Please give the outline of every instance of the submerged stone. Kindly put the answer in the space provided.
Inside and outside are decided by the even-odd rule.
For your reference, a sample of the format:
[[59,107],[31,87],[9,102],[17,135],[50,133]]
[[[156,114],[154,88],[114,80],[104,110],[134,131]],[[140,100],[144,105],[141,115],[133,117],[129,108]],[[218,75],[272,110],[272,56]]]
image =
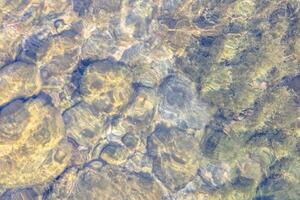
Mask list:
[[298,94],[300,94],[300,75],[298,75],[288,80],[286,84],[287,84],[288,87]]
[[159,180],[163,182],[166,187],[173,191],[175,191],[183,187],[196,175],[198,167],[199,152],[197,146],[197,140],[190,135],[183,131],[179,129],[175,128],[169,128],[162,124],[158,124],[153,133],[148,137],[147,146],[147,150],[148,154],[153,160],[153,173],[157,176]]
[[296,0],[275,1],[269,0],[96,0],[58,0],[52,1],[20,0],[0,1],[0,199],[19,199],[66,200],[70,199],[131,200],[143,199],[156,200],[180,200],[225,199],[231,200],[280,199],[299,200],[300,157],[299,100],[300,89],[299,66],[300,45],[299,29],[300,3]]
[[122,141],[128,148],[132,148],[136,147],[138,141],[137,141],[138,139],[132,134],[128,133],[122,137]]
[[4,200],[36,200],[38,199],[38,194],[31,188],[25,188],[27,189],[23,189],[15,191],[8,191],[3,194],[0,198]]
[[0,70],[0,88],[1,92],[0,101],[0,105],[7,103],[12,100],[19,97],[27,97],[32,96],[36,94],[40,88],[40,86],[37,67],[34,65],[27,64],[22,62],[15,62],[11,64],[6,66]]
[[86,69],[81,80],[80,91],[85,102],[93,106],[97,113],[107,113],[108,115],[112,115],[122,111],[123,107],[127,105],[129,102],[133,91],[131,85],[131,79],[129,71],[126,66],[113,60],[107,59],[94,63]]
[[72,0],[73,5],[73,9],[80,17],[85,15],[89,8],[92,3],[92,0]]
[[99,199],[100,196],[103,200],[107,199],[117,200],[120,199],[147,199],[145,200],[159,199],[163,198],[163,193],[162,189],[157,182],[153,179],[151,175],[147,173],[130,173],[122,170],[122,169],[110,166],[104,167],[98,172],[88,168],[83,171],[79,173],[79,178],[76,182],[76,188],[75,186],[67,199],[80,199],[87,198],[93,200]]
[[209,119],[209,115],[206,111],[206,107],[204,103],[199,99],[195,93],[195,89],[192,82],[189,79],[174,75],[175,76],[171,75],[163,79],[163,80],[159,87],[159,93],[161,96],[161,102],[159,106],[159,110],[160,114],[163,119],[171,120],[175,124],[173,125],[179,126],[184,123],[189,127],[198,129],[202,129]]
[[63,117],[67,135],[73,138],[79,144],[87,147],[91,147],[95,145],[100,138],[104,137],[103,129],[104,124],[105,120],[103,116],[99,116],[93,111],[91,106],[83,102],[80,102],[67,110],[63,113]]
[[113,143],[105,146],[102,150],[100,156],[100,158],[107,162],[107,163],[115,165],[119,165],[125,163],[127,159],[128,155],[128,151],[125,147],[118,144],[113,144]]
[[120,10],[121,8],[121,6],[122,0],[95,0],[95,7],[98,8],[98,7],[105,10],[105,11],[110,12],[115,12]]
[[[64,126],[62,118],[57,109],[40,98],[36,98],[34,99],[30,99],[24,102],[19,101],[15,101],[6,106],[0,113],[0,135],[1,133],[0,140],[0,165],[2,166],[0,174],[1,179],[0,184],[9,187],[22,187],[45,182],[51,180],[61,172],[66,166],[70,158],[71,148],[63,143],[64,131]],[[55,159],[51,159],[47,162],[41,162],[41,160],[47,160],[53,157],[54,155]],[[36,173],[31,173],[32,169]]]

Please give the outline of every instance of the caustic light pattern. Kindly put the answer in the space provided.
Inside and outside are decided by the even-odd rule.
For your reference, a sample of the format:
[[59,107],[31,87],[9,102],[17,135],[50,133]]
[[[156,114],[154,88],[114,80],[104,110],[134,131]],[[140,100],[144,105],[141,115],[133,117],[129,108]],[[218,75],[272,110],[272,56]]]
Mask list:
[[0,0],[0,200],[206,200],[300,200],[300,0]]

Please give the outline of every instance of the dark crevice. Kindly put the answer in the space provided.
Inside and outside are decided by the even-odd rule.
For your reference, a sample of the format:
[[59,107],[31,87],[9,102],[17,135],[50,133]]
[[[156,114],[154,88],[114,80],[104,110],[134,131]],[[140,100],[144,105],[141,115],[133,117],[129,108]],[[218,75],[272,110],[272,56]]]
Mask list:
[[39,98],[43,99],[47,104],[53,105],[52,102],[52,98],[47,94],[43,91],[40,91],[38,94],[27,97],[28,96],[23,96],[17,97],[4,104],[0,105],[0,112],[7,106],[17,101],[21,101],[23,103],[27,102],[29,100],[34,99],[32,100]]

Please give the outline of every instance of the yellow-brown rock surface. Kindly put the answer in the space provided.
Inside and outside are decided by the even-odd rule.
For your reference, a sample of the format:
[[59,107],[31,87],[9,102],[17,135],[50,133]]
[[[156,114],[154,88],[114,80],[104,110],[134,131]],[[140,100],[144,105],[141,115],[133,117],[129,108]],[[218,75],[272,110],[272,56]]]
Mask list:
[[110,115],[114,115],[121,111],[128,103],[132,94],[131,81],[130,73],[128,71],[125,66],[120,63],[116,63],[115,61],[106,60],[104,61],[97,62],[88,67],[82,78],[81,89],[83,100],[94,107],[95,107],[96,111],[106,113]]
[[0,72],[0,88],[1,92],[0,101],[0,105],[1,105],[14,99],[18,97],[23,97],[23,96],[27,97],[31,96],[35,94],[39,91],[40,87],[38,72],[36,66],[28,64],[21,62],[18,62],[11,64],[4,67]]
[[72,192],[68,199],[82,199],[87,198],[93,200],[98,200],[99,198],[116,200],[119,199],[144,199],[148,200],[156,199],[160,199],[163,197],[163,193],[162,189],[157,181],[150,174],[146,173],[132,173],[124,171],[114,167],[106,166],[99,171],[95,171],[88,168],[80,173],[77,182],[76,182]]
[[32,185],[49,181],[61,173],[66,166],[69,160],[71,148],[62,142],[65,131],[62,118],[58,110],[47,104],[44,99],[36,98],[23,102],[18,100],[11,103],[1,110],[0,117],[1,124],[0,128],[1,136],[0,164],[1,170],[0,175],[1,179],[0,184],[6,187],[23,187],[28,185]]
[[72,199],[119,200],[138,199],[161,200],[286,200],[298,200],[300,195],[300,131],[299,127],[300,81],[300,4],[297,0],[95,0],[0,0],[0,200],[22,199],[63,200]]

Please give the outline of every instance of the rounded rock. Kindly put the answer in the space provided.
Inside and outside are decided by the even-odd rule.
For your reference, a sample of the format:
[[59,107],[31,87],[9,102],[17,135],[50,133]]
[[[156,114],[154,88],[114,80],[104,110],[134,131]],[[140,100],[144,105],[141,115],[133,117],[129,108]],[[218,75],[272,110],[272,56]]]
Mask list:
[[113,60],[109,59],[104,60],[100,61],[93,64],[86,70],[82,78],[81,87],[81,91],[84,101],[93,106],[98,113],[105,113],[109,115],[113,115],[118,113],[122,111],[123,107],[127,105],[130,100],[133,91],[131,84],[131,76],[126,66]]
[[15,101],[6,106],[0,113],[0,164],[1,168],[0,175],[0,184],[6,187],[22,187],[46,182],[58,175],[66,167],[70,157],[71,152],[71,148],[64,144],[63,143],[64,131],[64,126],[62,118],[59,112],[55,108],[50,105],[43,99],[38,97],[34,99],[30,99],[25,102],[19,101]]
[[148,139],[147,144],[147,152],[149,156],[153,159],[153,172],[158,178],[165,186],[173,191],[177,191],[177,190],[182,188],[190,181],[196,176],[198,166],[200,157],[199,151],[197,147],[198,143],[196,139],[192,136],[177,128],[171,128],[167,127],[163,124],[158,124],[154,131]]

